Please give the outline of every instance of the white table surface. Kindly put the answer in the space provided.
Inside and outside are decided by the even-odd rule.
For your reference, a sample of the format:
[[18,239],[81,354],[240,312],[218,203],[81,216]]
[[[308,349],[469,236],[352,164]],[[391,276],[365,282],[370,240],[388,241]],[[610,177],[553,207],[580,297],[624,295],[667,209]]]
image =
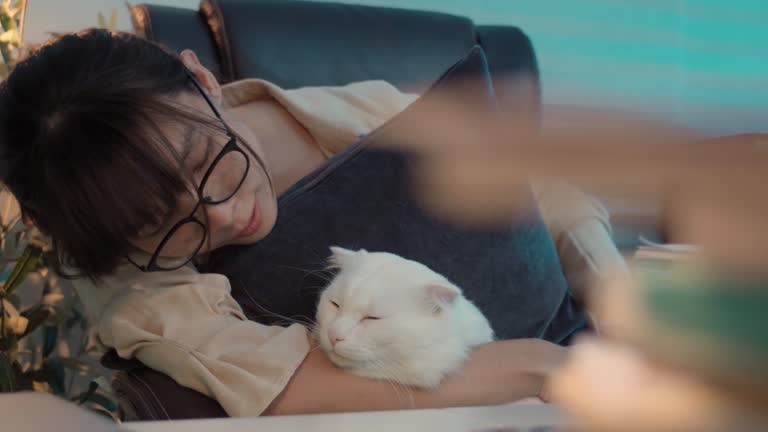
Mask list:
[[356,431],[375,432],[409,431],[478,432],[485,430],[521,432],[531,430],[550,430],[546,426],[566,426],[565,418],[555,405],[525,401],[501,406],[422,410],[295,416],[250,418],[172,421],[168,422],[142,422],[126,423],[121,426],[120,432],[169,432],[173,431],[196,432],[238,432],[253,431],[266,432],[291,431],[334,432]]
[[479,432],[486,430],[525,432],[550,430],[545,426],[565,426],[565,417],[556,406],[529,400],[503,406],[423,410],[295,416],[144,422],[131,422],[118,425],[102,417],[52,395],[45,393],[26,392],[0,394],[0,423],[2,430],[32,432],[45,431],[68,432],[225,432],[273,432],[296,431],[338,432],[353,431],[377,432],[408,431]]

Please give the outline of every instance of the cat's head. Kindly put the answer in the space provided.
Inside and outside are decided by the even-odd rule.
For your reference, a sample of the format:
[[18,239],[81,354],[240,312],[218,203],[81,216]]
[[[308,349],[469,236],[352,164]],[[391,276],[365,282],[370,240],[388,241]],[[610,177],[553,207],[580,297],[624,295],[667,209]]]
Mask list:
[[431,350],[436,346],[445,347],[446,341],[456,337],[456,327],[448,312],[462,292],[445,278],[419,263],[388,253],[380,252],[354,251],[332,246],[331,266],[338,268],[339,272],[320,297],[317,316],[317,335],[323,349],[337,365],[349,368],[375,367],[376,362],[412,357]]

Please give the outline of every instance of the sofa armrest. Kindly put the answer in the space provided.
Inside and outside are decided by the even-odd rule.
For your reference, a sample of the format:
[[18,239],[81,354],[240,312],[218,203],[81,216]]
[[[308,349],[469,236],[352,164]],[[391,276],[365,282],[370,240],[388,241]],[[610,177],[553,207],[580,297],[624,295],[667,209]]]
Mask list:
[[538,128],[539,123],[541,95],[538,66],[534,49],[530,40],[523,31],[518,28],[509,26],[476,26],[476,35],[478,42],[483,48],[486,54],[491,74],[494,81],[494,87],[501,111],[508,115],[519,116],[534,128]]
[[205,18],[196,10],[144,4],[141,4],[131,8],[131,16],[134,32],[141,37],[160,43],[173,52],[179,52],[184,49],[193,49],[202,64],[212,71],[218,80],[223,83],[231,81],[232,77],[226,74],[221,65],[222,57],[217,49]]

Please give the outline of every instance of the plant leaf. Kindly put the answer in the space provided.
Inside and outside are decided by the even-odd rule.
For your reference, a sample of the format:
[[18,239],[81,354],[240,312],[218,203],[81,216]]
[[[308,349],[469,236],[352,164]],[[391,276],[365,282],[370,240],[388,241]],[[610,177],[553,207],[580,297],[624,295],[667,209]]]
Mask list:
[[22,372],[22,367],[18,362],[14,362],[13,366],[16,376],[16,386],[19,391],[29,390],[33,390],[33,381],[30,376]]
[[30,379],[26,378],[22,376],[17,376],[16,389],[18,391],[30,391],[34,390],[34,381]]
[[54,374],[54,370],[51,368],[44,367],[37,370],[31,370],[23,373],[22,376],[29,379],[33,381],[43,382],[47,382]]
[[79,317],[76,313],[72,313],[74,314],[65,320],[64,324],[64,328],[66,332],[71,332],[74,327],[80,323],[81,317]]
[[116,30],[117,22],[117,9],[113,8],[111,13],[109,26],[109,30],[114,31]]
[[20,304],[20,299],[17,294],[11,294],[7,296],[6,297],[6,298],[12,305],[18,309]]
[[89,364],[81,360],[73,358],[68,358],[62,357],[58,359],[59,364],[66,368],[74,371],[82,375],[88,375],[92,369],[92,365]]
[[12,21],[11,17],[8,15],[5,7],[3,7],[3,9],[0,13],[0,24],[2,27],[4,29],[9,27],[9,22]]
[[11,51],[10,51],[8,46],[4,44],[0,44],[0,53],[2,56],[2,61],[4,66],[9,70],[11,69],[12,64]]
[[39,303],[27,308],[21,312],[21,315],[29,319],[32,316],[36,314],[41,310],[47,310],[47,306],[41,303]]
[[114,394],[114,389],[113,389],[111,384],[106,376],[102,375],[100,376],[99,376],[94,380],[100,387],[102,389],[108,394]]
[[43,366],[43,370],[48,371],[46,375],[48,385],[50,386],[54,394],[60,395],[64,395],[66,392],[64,384],[65,383],[66,373],[63,366],[57,361],[61,359],[48,359]]
[[3,289],[6,293],[6,295],[11,294],[21,283],[29,273],[37,268],[41,261],[41,257],[43,254],[43,250],[38,246],[30,244],[25,249],[21,257],[17,262],[11,274],[6,282],[3,286]]
[[56,292],[52,292],[50,293],[44,294],[42,301],[45,305],[50,306],[55,306],[65,298],[63,294],[61,293]]
[[2,338],[0,340],[0,351],[3,351],[10,361],[12,362],[17,360],[18,354],[17,350],[18,348],[18,336],[11,334],[7,334]]
[[89,382],[89,388],[85,391],[77,395],[70,398],[70,400],[75,402],[79,405],[81,405],[93,395],[100,385],[94,381]]
[[14,30],[8,30],[0,34],[0,42],[10,43],[14,43],[16,41],[17,35],[16,31]]
[[43,326],[43,343],[44,341],[43,350],[43,359],[46,359],[51,354],[55,347],[58,339],[58,328],[51,326]]
[[0,392],[11,392],[16,391],[16,372],[13,367],[11,361],[8,356],[4,352],[0,352]]
[[105,396],[98,393],[94,393],[87,398],[85,402],[92,402],[98,404],[102,406],[109,411],[113,412],[117,411],[117,406],[116,402]]
[[29,320],[26,331],[20,336],[23,337],[37,329],[41,325],[44,323],[50,314],[50,311],[46,305],[42,304],[38,304],[22,312],[21,315],[25,317]]

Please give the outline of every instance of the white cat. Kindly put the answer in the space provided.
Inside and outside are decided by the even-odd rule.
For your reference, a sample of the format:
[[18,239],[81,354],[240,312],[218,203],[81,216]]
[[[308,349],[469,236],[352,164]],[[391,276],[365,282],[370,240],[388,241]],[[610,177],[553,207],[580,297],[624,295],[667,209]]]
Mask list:
[[321,295],[318,305],[316,335],[328,358],[339,367],[362,376],[385,379],[407,385],[425,388],[436,388],[445,376],[460,369],[472,347],[493,340],[493,332],[487,320],[473,303],[464,298],[460,289],[444,277],[421,264],[390,253],[347,250],[339,247],[332,247],[331,266],[339,269],[339,273]]

